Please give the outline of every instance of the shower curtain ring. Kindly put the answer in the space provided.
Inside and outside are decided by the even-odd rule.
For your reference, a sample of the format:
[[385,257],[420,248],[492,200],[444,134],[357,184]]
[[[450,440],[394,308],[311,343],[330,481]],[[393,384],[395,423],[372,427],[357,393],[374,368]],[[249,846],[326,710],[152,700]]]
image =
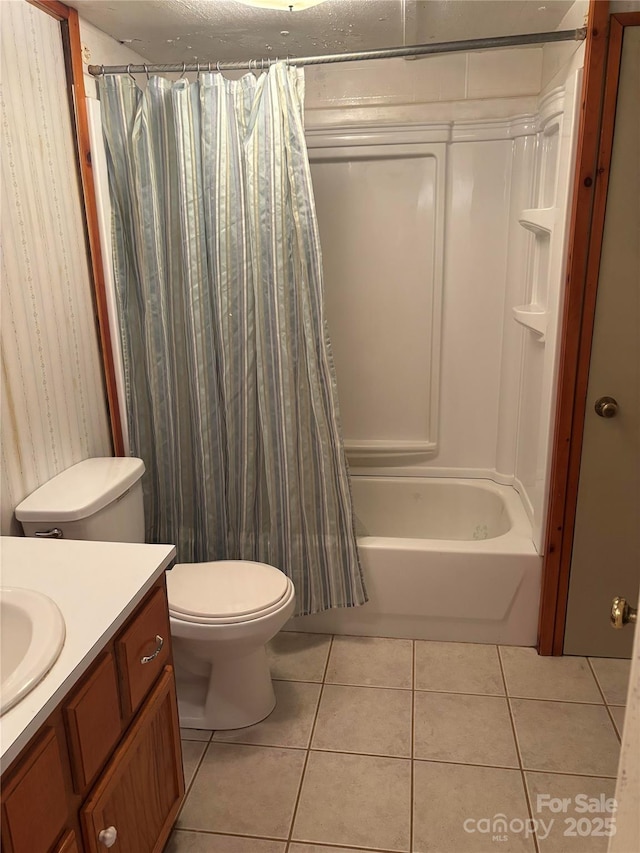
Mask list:
[[182,72],[180,76],[179,80],[183,78],[186,72],[186,64],[183,60],[183,65]]
[[221,70],[220,67],[220,61],[217,61],[216,64],[216,70],[219,74]]
[[135,78],[132,73],[131,70],[131,64],[130,62],[127,66],[127,72],[131,79],[136,83]]
[[103,63],[101,66],[100,76],[104,77],[105,75],[105,67]]
[[144,70],[146,77],[148,83],[150,79],[150,78],[147,64],[145,64],[144,66]]

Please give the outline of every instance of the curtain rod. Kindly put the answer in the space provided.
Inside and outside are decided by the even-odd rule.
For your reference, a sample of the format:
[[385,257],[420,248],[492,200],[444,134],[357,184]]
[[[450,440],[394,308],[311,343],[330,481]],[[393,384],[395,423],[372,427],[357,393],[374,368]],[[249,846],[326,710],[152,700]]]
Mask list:
[[[459,52],[567,41],[583,41],[587,33],[586,27],[578,29],[495,37],[377,49],[357,52],[303,57],[282,57],[289,65],[299,66],[402,57],[422,56],[453,52]],[[162,73],[243,70],[264,70],[279,59],[267,58],[265,59],[240,61],[123,65],[108,66],[100,65],[88,65],[88,71],[92,76],[143,73]]]

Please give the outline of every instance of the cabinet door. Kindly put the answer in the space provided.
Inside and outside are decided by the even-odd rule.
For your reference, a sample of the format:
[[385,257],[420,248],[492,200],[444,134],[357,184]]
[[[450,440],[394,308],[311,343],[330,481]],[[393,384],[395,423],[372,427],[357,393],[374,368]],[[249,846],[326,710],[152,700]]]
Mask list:
[[172,667],[166,667],[159,680],[81,811],[81,817],[87,853],[103,853],[106,846],[100,839],[100,833],[108,829],[112,838],[115,830],[115,842],[110,845],[114,853],[160,853],[167,839],[181,803],[184,790],[175,686]]
[[18,769],[9,781],[3,780],[2,803],[2,846],[7,846],[14,853],[45,853],[51,849],[67,823],[68,807],[64,775],[59,746],[55,730],[48,726],[41,737],[20,763]]
[[164,589],[157,589],[150,597],[134,619],[116,641],[116,653],[120,675],[121,692],[125,717],[135,712],[165,665],[169,662],[170,638],[168,607]]
[[72,831],[66,834],[53,853],[81,853],[76,837],[75,833]]
[[76,794],[82,794],[101,768],[119,739],[122,727],[120,713],[115,663],[112,654],[107,652],[93,669],[82,685],[65,704],[63,711],[66,724],[70,757]]

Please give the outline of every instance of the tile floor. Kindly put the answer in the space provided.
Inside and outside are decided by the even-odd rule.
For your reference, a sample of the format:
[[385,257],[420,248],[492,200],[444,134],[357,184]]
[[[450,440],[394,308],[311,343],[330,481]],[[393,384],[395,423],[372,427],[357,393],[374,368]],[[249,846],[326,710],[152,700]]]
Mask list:
[[[270,718],[250,728],[229,732],[183,730],[184,763],[188,795],[165,853],[351,853],[374,850],[390,853],[480,853],[487,851],[538,853],[588,853],[607,850],[606,811],[572,812],[577,793],[593,798],[613,798],[629,668],[629,661],[577,658],[540,658],[533,649],[282,632],[272,641],[269,651],[278,703]],[[533,817],[540,822],[536,838],[526,831]],[[570,801],[568,811],[550,811],[563,798]]]

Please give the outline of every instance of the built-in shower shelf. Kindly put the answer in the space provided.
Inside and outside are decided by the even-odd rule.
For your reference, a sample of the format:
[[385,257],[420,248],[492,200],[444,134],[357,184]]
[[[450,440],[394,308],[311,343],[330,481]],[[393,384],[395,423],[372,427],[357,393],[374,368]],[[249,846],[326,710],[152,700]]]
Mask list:
[[437,443],[429,440],[401,440],[397,439],[385,440],[361,440],[345,439],[343,444],[350,459],[360,459],[370,457],[382,458],[387,457],[394,457],[417,454],[426,455],[433,455],[437,449]]
[[548,312],[541,306],[534,304],[530,304],[512,308],[514,319],[519,323],[533,332],[540,336],[540,340],[544,342],[548,318]]
[[555,208],[534,208],[522,210],[519,220],[520,225],[538,235],[549,235],[553,230],[555,222]]

